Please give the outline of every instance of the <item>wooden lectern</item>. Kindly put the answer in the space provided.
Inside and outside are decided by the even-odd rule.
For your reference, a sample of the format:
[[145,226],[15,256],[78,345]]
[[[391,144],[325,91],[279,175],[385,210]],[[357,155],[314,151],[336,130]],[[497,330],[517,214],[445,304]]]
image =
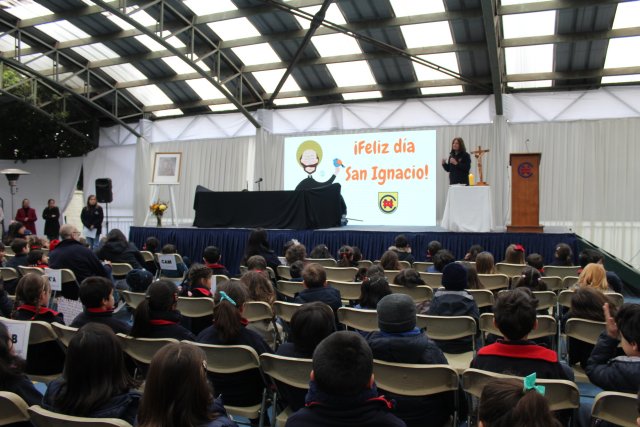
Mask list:
[[539,224],[539,169],[541,153],[512,153],[510,156],[510,163],[512,171],[511,210],[511,225],[507,225],[507,232],[536,232],[541,233],[543,230],[543,226]]

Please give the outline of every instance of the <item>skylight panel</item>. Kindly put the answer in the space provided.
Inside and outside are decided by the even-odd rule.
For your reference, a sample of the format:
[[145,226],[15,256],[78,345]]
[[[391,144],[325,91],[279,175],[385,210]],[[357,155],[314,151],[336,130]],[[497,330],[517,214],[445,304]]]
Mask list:
[[331,34],[316,36],[312,37],[311,42],[312,41],[320,56],[325,57],[354,54],[361,54],[362,51],[356,40],[352,37],[341,33],[334,33],[336,34]]
[[[6,34],[0,37],[0,51],[12,51],[16,48],[17,39],[9,35]],[[28,44],[21,40],[20,44],[20,48],[25,49],[30,47]]]
[[134,37],[135,39],[149,49],[150,51],[155,52],[161,51],[166,49],[162,46],[162,45],[154,40],[150,37],[146,35],[139,35]]
[[149,77],[146,76],[134,66],[130,64],[122,64],[110,66],[100,68],[103,71],[118,83],[123,82],[128,82],[147,79]]
[[79,91],[84,90],[85,85],[85,81],[69,72],[70,73],[63,73],[58,76],[58,81],[65,86],[74,90]]
[[619,83],[636,82],[640,82],[640,74],[632,74],[630,75],[608,76],[602,77],[601,82],[602,84]]
[[346,100],[355,100],[368,99],[381,98],[383,94],[379,91],[365,91],[365,92],[343,93],[342,95],[345,101]]
[[326,64],[338,87],[369,85],[377,84],[375,80],[368,64],[366,61],[355,61],[351,62],[328,64]]
[[64,20],[60,21],[46,23],[34,26],[46,34],[58,41],[63,42],[76,40],[82,38],[88,38],[90,35],[69,22]]
[[165,110],[161,110],[155,111],[154,110],[153,115],[158,118],[165,117],[182,115],[184,114],[181,109],[167,109]]
[[131,94],[133,96],[141,102],[144,106],[157,105],[170,104],[174,102],[159,88],[155,85],[146,85],[127,89]]
[[238,10],[231,0],[184,0],[184,4],[194,12],[195,14],[200,16],[210,14],[229,11]]
[[204,78],[188,80],[186,82],[196,93],[200,98],[204,100],[213,99],[220,99],[225,98],[225,95]]
[[[459,72],[459,68],[456,54],[452,51],[447,53],[425,55],[421,55],[418,57],[437,65],[448,69],[455,72]],[[452,77],[444,73],[422,65],[412,62],[418,81],[448,79]]]
[[393,9],[396,17],[410,16],[433,13],[445,12],[444,3],[440,0],[419,1],[413,0],[390,0]]
[[613,29],[633,27],[640,25],[640,1],[635,1],[633,2],[619,3],[617,6],[616,13],[613,24]]
[[230,49],[236,54],[245,65],[254,65],[278,62],[282,61],[268,43],[260,43],[251,45],[236,47]]
[[405,42],[408,48],[414,48],[428,46],[444,45],[453,43],[449,23],[446,21],[439,21],[441,22],[425,23],[400,26]]
[[[260,84],[266,93],[273,93],[277,85],[286,71],[285,69],[278,69],[274,70],[258,71],[252,73],[252,74]],[[291,74],[289,75],[282,87],[280,92],[298,91],[300,88]]]
[[640,55],[637,54],[640,52],[640,36],[633,37],[629,37],[610,39],[605,62],[604,68],[612,68],[638,66],[640,65]]
[[449,86],[425,87],[420,89],[423,96],[424,95],[433,95],[442,94],[459,93],[463,93],[463,87],[460,85],[452,85]]
[[83,46],[73,47],[72,50],[85,58],[90,61],[97,61],[107,59],[119,58],[118,54],[103,44],[101,43],[93,43],[95,44],[87,45]]
[[[346,24],[344,17],[338,6],[333,2],[328,8],[325,15],[325,20],[335,24],[341,25]],[[294,15],[295,18],[303,29],[310,29],[310,20]],[[314,15],[320,10],[321,6],[313,6],[301,8],[301,10],[310,14]]]
[[19,2],[11,1],[0,1],[0,8],[9,13],[22,20],[32,18],[48,15],[53,13],[52,11],[36,2],[32,0],[24,0]]
[[211,22],[207,24],[220,38],[222,40],[232,40],[250,37],[255,37],[260,36],[260,32],[255,27],[247,18],[242,17],[228,20]]
[[531,3],[536,3],[546,1],[548,0],[501,0],[501,5],[515,5]]
[[502,17],[503,27],[503,37],[506,39],[524,37],[529,37],[547,35],[554,35],[555,29],[556,11],[541,11],[543,12],[524,13],[520,14],[506,15]]
[[161,35],[161,36],[167,43],[176,48],[182,48],[187,46],[180,40],[180,39],[175,36],[171,36],[171,32],[169,31],[163,31]]
[[195,73],[196,71],[190,66],[182,60],[176,56],[172,56],[170,57],[162,58],[162,62],[163,61],[173,70],[178,74],[184,74]]
[[540,80],[538,81],[531,81],[513,82],[509,82],[507,85],[515,89],[528,89],[533,88],[552,87],[552,80]]
[[46,56],[39,54],[34,54],[21,57],[21,62],[26,65],[30,68],[39,71],[48,70],[54,68],[54,63],[52,59]]
[[233,104],[229,103],[223,103],[225,104],[220,104],[210,105],[209,108],[212,112],[216,112],[225,111],[235,110],[236,108]]
[[274,100],[274,104],[278,106],[290,105],[303,104],[308,103],[308,101],[306,97],[294,97],[292,98],[288,98],[276,99]]
[[538,73],[553,71],[553,51],[554,47],[551,43],[545,45],[541,45],[518,47],[505,48],[505,58],[507,74]]

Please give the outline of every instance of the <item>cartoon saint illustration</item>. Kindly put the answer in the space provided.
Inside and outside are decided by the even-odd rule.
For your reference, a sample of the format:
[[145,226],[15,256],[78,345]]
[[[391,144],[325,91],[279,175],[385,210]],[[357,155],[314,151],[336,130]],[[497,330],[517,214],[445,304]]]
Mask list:
[[312,176],[316,171],[318,166],[322,160],[323,154],[321,146],[316,141],[308,140],[302,143],[298,148],[296,154],[296,158],[302,168],[308,175],[308,177],[302,180],[294,190],[306,190],[326,186],[332,184],[336,178],[336,176],[339,172],[341,167],[345,167],[340,159],[334,159],[335,171],[328,181],[322,182],[316,181]]

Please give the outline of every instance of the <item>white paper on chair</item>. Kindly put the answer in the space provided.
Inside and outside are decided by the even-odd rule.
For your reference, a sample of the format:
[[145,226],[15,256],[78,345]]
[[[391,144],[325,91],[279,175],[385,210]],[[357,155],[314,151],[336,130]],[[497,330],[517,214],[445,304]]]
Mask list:
[[174,254],[159,254],[158,257],[159,262],[161,270],[168,270],[177,271],[178,268],[176,262],[175,258],[176,259]]
[[96,228],[92,229],[86,228],[88,227],[83,227],[83,234],[86,238],[90,238],[95,239],[97,230]]
[[217,287],[217,278],[214,274],[212,278],[211,290],[211,294],[214,295],[216,291]]
[[44,268],[45,274],[48,278],[51,286],[51,291],[62,291],[61,283],[62,284],[61,276],[62,276],[60,269]]
[[30,322],[14,322],[6,321],[8,322],[3,322],[6,326],[8,330],[9,336],[13,344],[15,354],[19,357],[23,359],[27,359],[27,352],[29,340],[30,328],[31,325]]

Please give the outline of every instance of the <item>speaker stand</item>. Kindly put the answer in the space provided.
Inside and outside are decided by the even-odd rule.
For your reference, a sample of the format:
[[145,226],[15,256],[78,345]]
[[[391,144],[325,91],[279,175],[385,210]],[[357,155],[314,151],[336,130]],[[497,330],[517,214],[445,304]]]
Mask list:
[[109,203],[105,203],[106,209],[106,233],[105,235],[109,233]]
[[[171,212],[172,225],[177,227],[176,202],[175,204],[174,186],[178,185],[180,184],[165,184],[149,183],[152,188],[149,204],[149,206],[157,201],[158,196],[160,191],[160,186],[167,186],[169,190],[170,197],[170,201],[169,208]],[[148,222],[152,215],[151,211],[147,208],[147,214],[144,221],[143,226],[147,226]]]

